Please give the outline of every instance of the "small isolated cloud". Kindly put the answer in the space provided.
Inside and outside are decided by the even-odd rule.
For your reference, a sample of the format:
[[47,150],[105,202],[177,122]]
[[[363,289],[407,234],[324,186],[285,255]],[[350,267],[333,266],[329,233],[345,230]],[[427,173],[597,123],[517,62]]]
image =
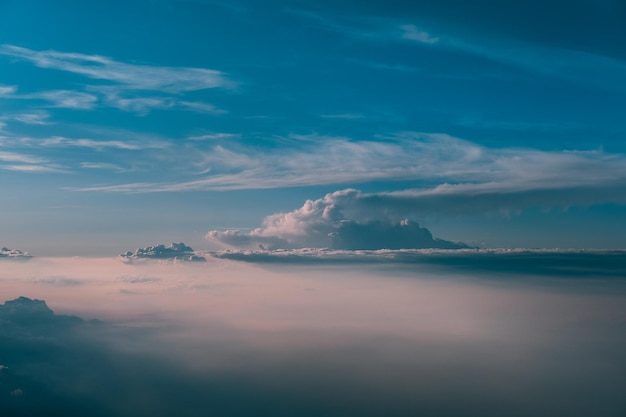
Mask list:
[[32,258],[32,254],[31,256],[28,252],[23,252],[19,250],[12,250],[5,247],[0,248],[0,259],[2,258],[23,259],[28,259]]
[[49,121],[50,115],[48,112],[42,111],[36,111],[38,112],[22,113],[12,116],[12,119],[24,124],[35,125],[47,125],[51,123]]
[[417,26],[408,24],[410,25],[403,25],[400,27],[402,31],[402,38],[405,39],[422,43],[429,44],[433,44],[439,42],[439,38],[433,36],[427,32],[420,30]]
[[200,135],[192,136],[186,138],[193,141],[206,141],[223,140],[236,139],[241,136],[238,134],[219,132],[214,132],[212,133],[208,133]]
[[199,113],[204,113],[216,115],[224,114],[228,113],[226,110],[220,109],[213,105],[208,103],[201,102],[179,101],[175,103],[179,107]]
[[0,85],[0,97],[7,96],[12,96],[17,91],[17,87],[16,86],[12,86]]
[[19,98],[38,99],[45,100],[50,102],[52,107],[82,110],[88,110],[94,108],[99,100],[95,95],[83,92],[68,90],[55,90],[53,91],[47,91],[36,93],[23,95]]
[[183,243],[172,243],[171,245],[166,247],[165,245],[161,244],[154,246],[149,246],[145,248],[139,248],[133,252],[130,251],[120,254],[121,257],[129,261],[140,259],[156,259],[180,261],[200,262],[204,262],[207,260],[202,256],[196,255],[193,249]]
[[114,171],[120,173],[129,171],[129,169],[126,169],[118,165],[110,163],[90,162],[83,162],[80,164],[81,168],[90,169],[101,169]]
[[397,249],[414,248],[438,248],[447,249],[468,248],[463,244],[434,238],[430,232],[413,221],[400,215],[411,213],[391,210],[381,210],[369,211],[363,205],[360,191],[350,189],[328,194],[323,198],[315,200],[307,200],[301,208],[290,212],[273,214],[265,218],[262,227],[250,231],[232,230],[214,230],[207,233],[206,238],[235,247],[257,247],[264,249],[327,248],[353,250]]

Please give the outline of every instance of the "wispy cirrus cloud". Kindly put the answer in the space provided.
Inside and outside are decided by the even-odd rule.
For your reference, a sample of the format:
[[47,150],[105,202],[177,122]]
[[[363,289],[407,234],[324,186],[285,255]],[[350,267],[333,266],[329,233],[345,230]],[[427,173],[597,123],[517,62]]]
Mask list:
[[124,168],[118,165],[112,163],[92,162],[81,162],[80,164],[81,168],[90,169],[98,169],[114,171],[120,173],[129,171],[129,169]]
[[98,97],[92,94],[78,91],[66,90],[56,90],[52,91],[47,91],[22,95],[20,98],[45,100],[51,103],[52,107],[85,110],[93,109],[97,105]]
[[154,110],[180,110],[219,115],[227,112],[209,103],[181,98],[187,92],[218,88],[233,88],[236,84],[221,71],[199,68],[128,64],[102,56],[68,52],[48,51],[37,51],[13,45],[0,45],[0,54],[27,61],[40,68],[69,72],[93,80],[92,84],[84,86],[81,90],[59,90],[32,92],[19,94],[16,86],[0,86],[0,97],[8,99],[43,100],[51,103],[51,107],[90,110],[100,106],[112,107],[143,116]]
[[186,139],[193,141],[205,141],[224,140],[237,139],[242,135],[237,134],[221,132],[210,132],[212,133],[207,133],[200,135],[190,136]]
[[440,38],[434,36],[425,31],[422,30],[415,25],[409,24],[399,26],[402,31],[402,38],[407,40],[414,41],[427,44],[434,44],[440,41]]
[[169,67],[131,64],[120,62],[104,56],[52,51],[37,51],[13,45],[1,45],[0,54],[28,61],[41,68],[49,68],[73,73],[93,79],[116,83],[128,89],[139,90],[161,91],[175,94],[190,91],[221,87],[231,87],[235,84],[222,72],[210,69],[182,67]]
[[372,181],[411,181],[416,184],[414,189],[382,195],[368,196],[357,195],[358,199],[375,202],[389,198],[415,210],[432,213],[444,212],[453,213],[487,212],[500,213],[540,206],[544,207],[626,202],[626,155],[607,153],[601,150],[569,151],[552,151],[518,148],[489,148],[447,135],[407,132],[399,134],[378,137],[376,141],[354,141],[347,138],[311,135],[286,138],[280,153],[221,143],[208,150],[196,151],[195,168],[202,172],[202,178],[168,183],[147,181],[80,188],[75,191],[142,192],[171,192],[212,190],[260,189],[362,183]]
[[[386,19],[365,16],[339,17],[329,14],[314,13],[309,11],[296,10],[291,12],[296,16],[315,22],[321,27],[363,42],[410,42],[416,45],[435,47],[453,54],[467,54],[472,55],[544,76],[552,77],[611,91],[626,91],[626,61],[601,55],[574,49],[552,47],[542,44],[498,37],[489,37],[482,35],[469,33],[451,25],[445,26],[440,23],[433,25],[434,31],[428,21],[415,23],[399,19]],[[377,62],[373,64],[363,62],[367,66],[396,71],[415,71],[413,67]]]
[[98,97],[92,94],[84,92],[71,90],[54,90],[29,93],[18,93],[18,88],[14,87],[6,90],[4,94],[0,94],[0,97],[7,99],[32,100],[38,100],[50,102],[50,107],[59,108],[65,108],[81,110],[87,110],[95,108],[98,101]]
[[17,90],[17,88],[16,86],[12,86],[0,85],[0,97],[6,96],[14,94]]
[[335,114],[324,114],[320,116],[321,118],[330,119],[337,119],[352,120],[356,120],[363,119],[366,117],[362,114],[358,113],[339,113]]
[[21,172],[44,173],[69,173],[70,171],[65,167],[59,164],[55,164],[43,159],[27,155],[2,152],[4,153],[0,153],[0,169],[4,170]]
[[435,44],[439,42],[440,38],[427,31],[423,28],[414,24],[376,17],[360,16],[354,16],[340,19],[334,16],[328,15],[302,10],[290,10],[292,14],[301,18],[317,22],[321,26],[336,32],[342,33],[352,38],[366,41],[387,42],[407,41],[425,44]]
[[28,164],[36,164],[46,162],[46,160],[42,158],[35,156],[25,154],[10,152],[0,152],[0,162],[16,162]]
[[98,140],[86,138],[69,138],[58,136],[54,137],[36,140],[37,139],[29,139],[29,143],[35,143],[41,146],[48,147],[79,147],[88,148],[99,151],[110,149],[134,151],[149,149],[161,149],[169,146],[167,143],[154,141],[148,142],[133,142],[118,140]]
[[51,123],[49,120],[50,118],[50,113],[46,111],[36,111],[32,112],[22,113],[16,114],[11,116],[11,119],[15,120],[21,123],[31,125],[47,125]]

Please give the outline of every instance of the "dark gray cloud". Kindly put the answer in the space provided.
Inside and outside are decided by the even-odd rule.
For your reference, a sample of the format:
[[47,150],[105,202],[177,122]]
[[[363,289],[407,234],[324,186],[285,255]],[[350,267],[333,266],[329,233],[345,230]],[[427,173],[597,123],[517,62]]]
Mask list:
[[149,246],[145,248],[137,248],[134,252],[128,251],[119,255],[121,257],[129,260],[138,259],[158,259],[195,262],[204,262],[207,260],[202,256],[196,255],[193,249],[183,243],[173,243],[166,247],[165,245],[161,244],[154,246]]
[[499,279],[504,275],[524,275],[530,280],[532,276],[573,279],[597,277],[619,279],[626,277],[626,250],[562,249],[427,249],[339,250],[312,248],[287,250],[229,250],[210,253],[216,258],[256,263],[300,264],[305,265],[362,264],[391,264],[397,267],[403,264],[411,265],[416,264],[435,267],[447,271],[459,271],[466,273],[494,274]]

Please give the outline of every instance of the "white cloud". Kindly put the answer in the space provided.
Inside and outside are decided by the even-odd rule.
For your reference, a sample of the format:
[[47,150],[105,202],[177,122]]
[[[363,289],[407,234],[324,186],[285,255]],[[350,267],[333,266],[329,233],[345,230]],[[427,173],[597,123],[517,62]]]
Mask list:
[[118,172],[125,172],[130,171],[118,165],[110,163],[103,163],[87,162],[83,162],[79,165],[83,168],[88,169],[101,169],[110,170]]
[[265,218],[262,227],[248,232],[237,230],[216,230],[206,233],[208,239],[238,247],[260,247],[270,249],[285,249],[309,247],[316,247],[342,249],[366,249],[435,248],[448,248],[452,249],[465,246],[433,238],[430,232],[400,214],[412,215],[407,209],[405,213],[394,213],[390,210],[370,210],[361,203],[362,195],[358,190],[344,190],[326,195],[323,199],[307,200],[301,208],[290,212],[273,214]]
[[68,90],[54,90],[22,95],[18,98],[37,99],[42,99],[51,102],[53,107],[62,108],[66,108],[82,110],[88,110],[94,108],[99,100],[95,95],[83,92]]
[[50,113],[43,111],[36,111],[38,112],[22,113],[11,116],[12,119],[25,124],[36,125],[46,125],[51,123],[47,120],[50,118]]
[[9,152],[0,152],[0,162],[17,162],[27,164],[37,164],[46,162],[46,160],[35,156],[17,153]]
[[218,140],[238,139],[241,136],[238,134],[219,132],[215,132],[211,133],[207,133],[202,135],[191,136],[186,138],[193,141]]
[[434,44],[439,42],[440,38],[435,36],[413,24],[401,24],[397,21],[393,19],[378,18],[370,17],[358,17],[354,16],[340,20],[333,16],[320,14],[307,11],[292,10],[291,12],[299,17],[314,21],[326,28],[349,36],[361,40],[379,42],[395,42],[405,40],[426,44]]
[[14,94],[17,90],[17,88],[16,86],[12,86],[0,85],[0,97],[5,96],[10,96]]
[[12,171],[24,172],[39,173],[68,173],[68,171],[62,167],[43,165],[0,165],[0,169]]
[[51,163],[47,160],[36,156],[19,153],[1,151],[0,154],[0,169],[4,170],[25,172],[42,173],[68,173],[61,165]]
[[156,97],[134,98],[120,98],[116,97],[115,99],[107,98],[107,102],[111,107],[115,107],[124,111],[137,113],[140,115],[145,115],[154,109],[158,109],[162,110],[172,108],[174,104],[171,99]]
[[488,209],[498,199],[503,202],[496,207],[510,206],[513,211],[516,205],[529,206],[543,200],[565,206],[579,202],[587,204],[622,201],[620,189],[626,188],[626,156],[602,151],[549,151],[519,148],[490,148],[446,135],[406,132],[400,134],[376,137],[376,141],[356,141],[348,138],[313,135],[282,138],[280,152],[243,146],[239,143],[221,142],[206,150],[195,150],[191,164],[202,174],[202,178],[174,183],[157,183],[143,182],[82,188],[78,191],[139,192],[167,192],[207,190],[262,189],[301,186],[340,184],[355,184],[373,181],[412,181],[422,189],[411,190],[426,204],[429,200],[432,212],[438,209],[437,201],[454,201],[455,196],[466,200],[467,210],[472,207]]
[[154,141],[148,142],[136,142],[116,140],[97,140],[85,138],[69,138],[57,136],[38,140],[29,138],[26,142],[38,144],[47,147],[82,147],[100,151],[108,148],[122,150],[129,150],[133,151],[149,149],[161,149],[167,147],[167,143]]
[[365,116],[361,114],[355,113],[342,113],[338,114],[327,114],[321,115],[322,118],[333,119],[339,119],[354,120],[361,119],[365,118]]
[[200,102],[180,101],[176,102],[177,106],[193,111],[200,113],[205,113],[219,115],[228,113],[226,110],[220,109],[213,105],[206,103]]
[[[29,100],[43,100],[51,103],[51,107],[60,108],[66,108],[82,110],[87,110],[92,109],[97,105],[98,97],[92,94],[84,92],[72,90],[53,90],[22,94],[17,94],[17,87],[4,88],[5,92],[0,86],[0,97],[12,99]],[[23,122],[28,123],[36,119],[25,117]],[[33,124],[43,124],[41,123],[30,123]],[[42,111],[38,114],[44,114]]]
[[402,31],[402,38],[405,39],[422,43],[431,44],[437,43],[440,39],[431,35],[427,32],[420,30],[416,25],[407,24],[409,25],[401,25],[400,27]]
[[171,93],[176,93],[221,87],[229,87],[234,84],[221,72],[209,69],[181,67],[170,67],[129,64],[117,61],[104,56],[52,51],[38,51],[11,45],[1,45],[0,54],[6,55],[30,61],[38,67],[55,69],[85,76],[89,78],[117,83],[128,89],[160,91]]

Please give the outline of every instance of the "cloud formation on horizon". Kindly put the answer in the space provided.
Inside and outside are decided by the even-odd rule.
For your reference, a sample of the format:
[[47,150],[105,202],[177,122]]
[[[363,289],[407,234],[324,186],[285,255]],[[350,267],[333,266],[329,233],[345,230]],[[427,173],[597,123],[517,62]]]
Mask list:
[[358,190],[350,189],[331,193],[320,199],[314,200],[307,200],[301,208],[290,212],[278,213],[266,217],[261,228],[245,231],[235,229],[209,231],[206,236],[210,240],[236,247],[248,247],[266,249],[325,248],[354,250],[438,248],[443,249],[468,248],[465,244],[434,238],[428,230],[419,226],[416,222],[408,218],[410,213],[394,212],[387,210],[368,211],[366,207],[361,207],[361,194]]
[[129,261],[140,259],[155,259],[181,261],[198,262],[204,262],[207,260],[203,257],[195,254],[194,250],[190,247],[181,242],[182,243],[173,243],[166,247],[165,245],[161,244],[154,246],[149,246],[145,248],[139,248],[134,251],[136,252],[128,251],[119,255],[121,257]]
[[28,252],[19,251],[21,250],[10,249],[6,247],[2,247],[1,249],[0,247],[0,258],[24,259],[28,259],[32,258],[32,254],[31,256]]

